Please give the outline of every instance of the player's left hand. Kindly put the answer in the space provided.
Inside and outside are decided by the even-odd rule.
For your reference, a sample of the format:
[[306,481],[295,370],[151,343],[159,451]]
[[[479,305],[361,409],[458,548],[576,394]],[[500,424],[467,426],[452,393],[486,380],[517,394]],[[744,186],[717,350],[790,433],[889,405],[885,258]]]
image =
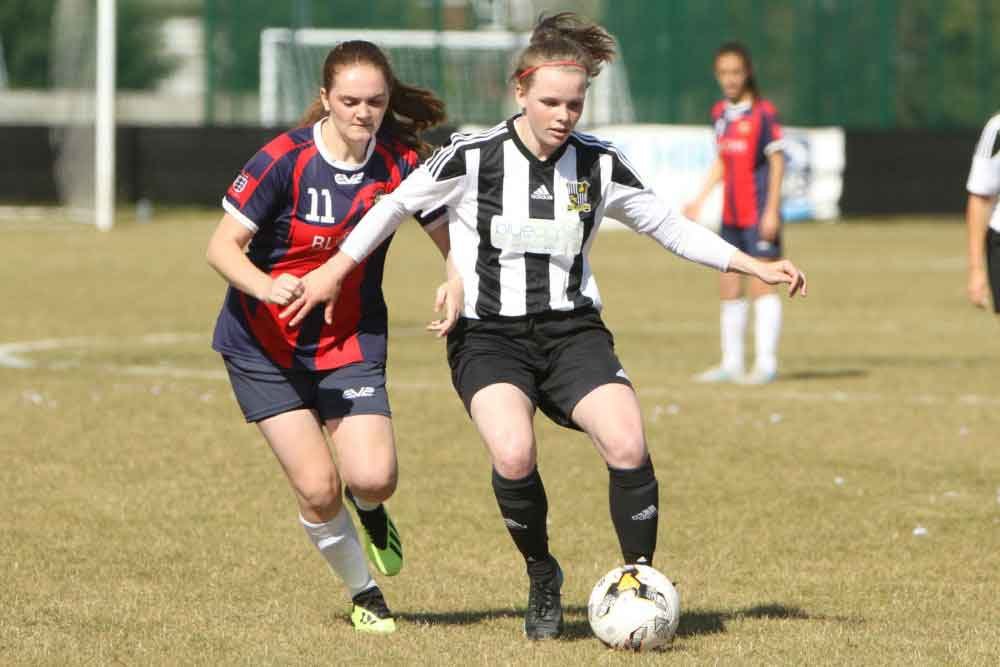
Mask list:
[[297,327],[317,305],[324,304],[324,319],[327,324],[333,324],[333,308],[339,294],[341,283],[332,272],[328,265],[324,264],[302,277],[301,281],[302,293],[279,314],[280,319],[291,318],[288,324],[289,328]]
[[789,296],[793,297],[799,293],[803,297],[807,295],[807,283],[805,274],[798,269],[790,260],[784,259],[773,262],[766,262],[756,261],[753,273],[762,281],[771,285],[784,283],[789,285]]
[[464,300],[464,292],[461,279],[456,277],[444,282],[437,288],[434,309],[436,313],[444,312],[444,316],[429,323],[425,329],[434,333],[439,338],[446,336],[453,329],[459,318]]
[[776,211],[766,210],[762,216],[759,225],[759,236],[761,240],[773,243],[777,241],[781,225],[780,217]]

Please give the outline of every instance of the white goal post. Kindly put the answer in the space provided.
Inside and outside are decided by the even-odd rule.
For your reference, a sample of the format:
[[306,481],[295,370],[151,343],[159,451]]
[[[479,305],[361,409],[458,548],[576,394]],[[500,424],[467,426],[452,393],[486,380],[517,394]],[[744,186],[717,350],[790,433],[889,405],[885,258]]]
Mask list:
[[52,15],[52,37],[49,46],[53,119],[50,123],[50,141],[54,156],[54,176],[62,214],[70,220],[94,225],[103,232],[114,227],[115,197],[116,0],[56,0]]
[[[495,124],[515,110],[508,80],[516,53],[529,42],[529,33],[494,30],[473,31],[300,29],[268,28],[261,32],[260,71],[260,122],[266,126],[292,125],[299,119],[310,101],[319,93],[322,65],[328,51],[342,41],[364,39],[379,45],[388,55],[398,78],[402,81],[431,89],[445,101],[450,122],[459,125]],[[634,115],[624,64],[619,60],[605,68],[592,83],[582,123],[583,127],[634,122]]]
[[95,138],[95,221],[98,229],[104,231],[110,230],[114,224],[115,202],[115,102],[116,76],[115,68],[116,58],[116,13],[115,0],[97,0],[97,42]]

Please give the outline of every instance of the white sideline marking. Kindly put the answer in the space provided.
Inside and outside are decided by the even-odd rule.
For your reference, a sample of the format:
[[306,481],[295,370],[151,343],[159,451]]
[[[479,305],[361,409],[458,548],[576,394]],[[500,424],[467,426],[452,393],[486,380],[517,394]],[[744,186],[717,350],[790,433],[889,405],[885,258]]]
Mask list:
[[[43,339],[0,344],[0,368],[25,369],[67,370],[77,368],[81,365],[74,360],[59,359],[56,355],[44,362],[24,357],[27,353],[47,353],[66,349],[118,346],[130,342],[143,345],[160,346],[208,340],[205,334],[166,332],[123,338],[97,337],[76,337]],[[854,403],[865,402],[889,402],[924,405],[961,405],[973,407],[989,407],[1000,406],[1000,397],[972,394],[944,395],[837,391],[813,392],[797,390],[768,393],[769,398],[800,402]],[[222,369],[202,369],[178,367],[167,365],[115,364],[99,364],[104,372],[133,376],[185,379],[226,380],[228,374]],[[639,385],[638,390],[640,397],[676,396],[681,393],[689,395],[700,390],[698,385],[680,382],[675,385]],[[388,383],[389,389],[411,391],[438,391],[450,393],[454,390],[450,384],[415,380],[409,381],[390,378]],[[723,390],[728,397],[746,397],[750,394],[741,388],[710,387],[702,390],[717,397]],[[398,327],[393,332],[409,335],[424,331],[415,327]]]
[[[176,333],[156,333],[130,338],[80,337],[43,339],[0,344],[0,366],[12,368],[31,368],[60,366],[56,364],[41,365],[29,359],[25,359],[20,356],[25,353],[81,348],[89,348],[113,345],[119,345],[128,340],[133,340],[141,344],[152,345],[166,345],[184,342],[193,342],[206,339],[202,334]],[[66,366],[65,361],[62,366]]]

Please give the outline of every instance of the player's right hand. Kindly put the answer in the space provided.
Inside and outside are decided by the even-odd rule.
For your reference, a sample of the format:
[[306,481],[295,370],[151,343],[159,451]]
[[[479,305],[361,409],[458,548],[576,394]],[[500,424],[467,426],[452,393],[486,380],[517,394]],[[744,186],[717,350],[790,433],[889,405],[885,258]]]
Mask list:
[[970,269],[968,276],[967,287],[967,294],[970,301],[973,305],[979,308],[986,308],[988,304],[988,286],[986,272],[982,269]]
[[267,292],[262,300],[279,306],[285,306],[303,294],[304,287],[302,282],[298,277],[285,273],[271,279]]

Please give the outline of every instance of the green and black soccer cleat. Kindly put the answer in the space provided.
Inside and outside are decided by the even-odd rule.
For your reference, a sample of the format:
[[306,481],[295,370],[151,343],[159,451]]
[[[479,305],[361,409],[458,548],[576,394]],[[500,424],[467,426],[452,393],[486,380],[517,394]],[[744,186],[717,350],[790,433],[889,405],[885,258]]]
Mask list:
[[363,528],[363,547],[371,562],[380,573],[387,576],[393,576],[399,573],[403,565],[403,553],[401,540],[397,529],[386,511],[384,504],[380,504],[375,510],[368,511],[362,510],[358,507],[353,495],[348,487],[346,491],[346,496],[354,506]]
[[394,632],[396,628],[395,621],[379,588],[375,586],[356,595],[352,599],[353,604],[351,616],[352,626],[359,632],[386,634]]

